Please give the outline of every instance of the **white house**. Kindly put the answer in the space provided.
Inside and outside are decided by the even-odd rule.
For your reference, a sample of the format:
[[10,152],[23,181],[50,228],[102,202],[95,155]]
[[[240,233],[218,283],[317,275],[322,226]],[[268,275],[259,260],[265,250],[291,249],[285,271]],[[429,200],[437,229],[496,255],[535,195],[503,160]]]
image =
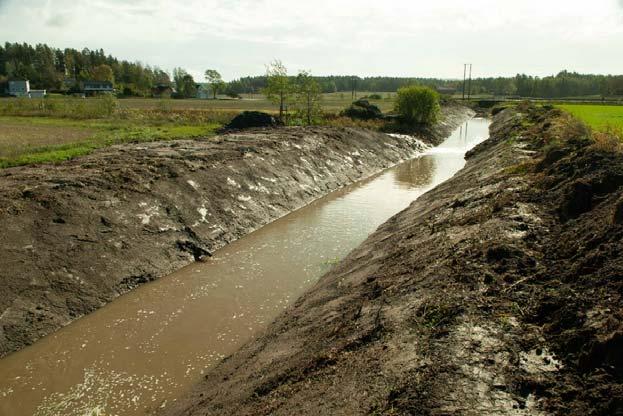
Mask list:
[[28,80],[15,80],[13,81],[9,81],[9,86],[8,91],[9,95],[17,97],[40,98],[44,98],[48,92],[45,90],[36,90],[30,89],[30,85]]
[[9,81],[9,87],[8,91],[9,95],[12,95],[18,97],[28,97],[30,90],[30,85],[28,80],[15,80],[13,81]]

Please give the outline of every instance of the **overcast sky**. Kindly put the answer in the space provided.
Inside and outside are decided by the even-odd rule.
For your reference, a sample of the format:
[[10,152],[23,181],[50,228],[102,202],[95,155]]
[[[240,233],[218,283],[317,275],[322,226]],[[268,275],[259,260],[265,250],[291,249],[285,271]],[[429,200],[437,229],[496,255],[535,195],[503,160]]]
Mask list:
[[555,74],[562,69],[596,73],[623,73],[623,0],[526,0],[514,1],[492,0],[312,0],[0,0],[0,42],[46,43],[58,47],[102,49],[122,59],[136,60],[168,70],[180,65],[198,77],[207,68],[216,68],[228,80],[241,76],[262,74],[266,63],[279,57],[293,73],[303,68],[316,75],[340,74],[409,76],[462,77],[463,63],[473,62],[474,76],[513,75],[519,72],[537,75]]

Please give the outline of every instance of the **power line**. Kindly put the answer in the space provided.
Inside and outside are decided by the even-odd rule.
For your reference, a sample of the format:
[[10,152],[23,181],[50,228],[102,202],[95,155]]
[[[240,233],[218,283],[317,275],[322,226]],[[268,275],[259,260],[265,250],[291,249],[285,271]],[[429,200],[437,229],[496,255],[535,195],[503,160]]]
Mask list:
[[470,62],[469,67],[469,73],[468,90],[468,101],[470,100],[471,96],[471,90],[472,72],[472,65]]
[[[467,88],[467,99],[469,100],[471,97],[471,91],[472,69],[472,65],[471,63],[469,64],[464,64],[464,75],[463,82],[462,95],[462,99],[465,100],[466,90]],[[467,69],[469,65],[469,79],[467,75],[468,73]]]
[[467,64],[464,64],[464,75],[463,82],[462,95],[462,99],[465,100],[466,81],[466,70]]

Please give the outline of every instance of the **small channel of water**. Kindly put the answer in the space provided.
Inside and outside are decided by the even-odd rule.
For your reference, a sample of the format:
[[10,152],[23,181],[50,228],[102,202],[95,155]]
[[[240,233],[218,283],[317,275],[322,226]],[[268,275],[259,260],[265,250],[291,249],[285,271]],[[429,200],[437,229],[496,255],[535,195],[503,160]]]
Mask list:
[[441,145],[417,158],[385,171],[377,176],[337,191],[217,251],[209,261],[191,265],[171,275],[140,287],[90,315],[82,318],[31,346],[0,360],[0,415],[65,415],[144,415],[167,405],[197,381],[203,373],[262,329],[334,264],[346,255],[388,218],[407,207],[418,196],[454,175],[464,164],[465,152],[488,137],[489,120],[474,118],[459,128]]

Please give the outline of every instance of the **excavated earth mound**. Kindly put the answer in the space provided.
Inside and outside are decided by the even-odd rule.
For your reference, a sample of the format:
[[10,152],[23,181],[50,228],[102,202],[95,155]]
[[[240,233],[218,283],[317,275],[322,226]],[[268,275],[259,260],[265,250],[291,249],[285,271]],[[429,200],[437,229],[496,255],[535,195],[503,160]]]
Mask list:
[[560,111],[522,107],[503,111],[495,117],[490,139],[469,152],[467,166],[451,179],[425,195],[381,227],[275,321],[264,334],[218,364],[192,392],[163,412],[167,415],[281,415],[304,414],[350,415],[361,414],[425,415],[623,415],[623,157],[619,152],[591,142],[587,130]]
[[242,129],[266,127],[277,127],[279,124],[276,118],[270,114],[257,111],[245,111],[233,118],[229,124],[225,126],[225,129],[235,129],[237,130]]

